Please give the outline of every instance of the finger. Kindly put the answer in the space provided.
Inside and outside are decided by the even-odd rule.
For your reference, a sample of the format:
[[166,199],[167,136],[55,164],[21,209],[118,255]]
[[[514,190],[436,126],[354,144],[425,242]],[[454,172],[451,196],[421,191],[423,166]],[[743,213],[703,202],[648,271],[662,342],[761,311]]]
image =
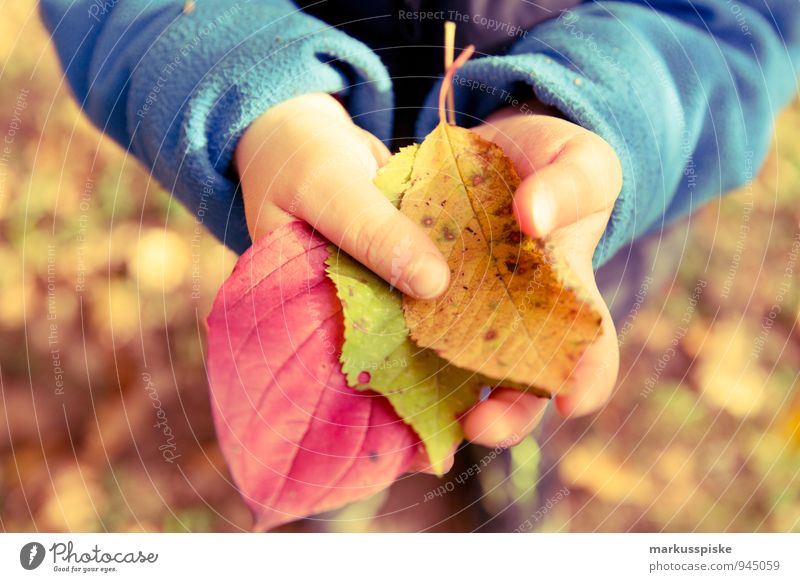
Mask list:
[[372,183],[372,178],[362,165],[344,162],[340,165],[331,165],[321,176],[312,193],[299,197],[295,213],[317,229],[332,242],[401,291],[419,298],[428,299],[440,296],[448,287],[450,274],[449,267],[434,243],[419,226],[400,213]]
[[619,368],[619,346],[614,323],[608,308],[599,291],[593,273],[590,254],[568,257],[571,267],[577,276],[582,280],[589,299],[602,316],[602,324],[600,333],[589,346],[578,361],[567,383],[567,390],[564,394],[555,396],[555,405],[558,412],[565,417],[577,417],[597,411],[607,402],[616,384]]
[[265,198],[260,198],[258,208],[250,208],[254,201],[249,197],[244,197],[245,205],[245,215],[250,236],[252,241],[255,242],[262,238],[277,228],[295,220],[291,215],[275,205]]
[[371,133],[362,129],[363,138],[365,140],[379,167],[381,167],[387,163],[391,157],[391,153],[384,143]]
[[618,196],[621,186],[621,169],[617,156],[607,143],[595,135],[584,133],[569,140],[550,163],[533,171],[518,187],[514,201],[515,214],[522,230],[532,236],[543,237],[558,229],[574,223],[591,214],[610,208]]
[[488,399],[479,403],[466,414],[462,421],[463,428],[466,438],[475,443],[490,447],[502,446],[507,447],[515,445],[527,436],[538,424],[547,405],[547,400],[519,390],[504,388],[498,388],[492,392]]
[[619,369],[619,348],[614,325],[607,308],[601,308],[603,319],[602,332],[586,350],[577,364],[568,382],[570,388],[565,394],[556,396],[555,405],[558,412],[565,417],[577,417],[597,411],[608,401],[615,387]]
[[[555,401],[556,410],[563,416],[571,418],[586,415],[600,410],[608,401],[614,388],[618,372],[617,362],[609,362],[605,359],[599,360],[594,356],[603,355],[604,350],[587,350],[577,367],[573,375],[573,389],[566,394],[556,396]],[[616,341],[616,337],[610,337],[599,341]]]

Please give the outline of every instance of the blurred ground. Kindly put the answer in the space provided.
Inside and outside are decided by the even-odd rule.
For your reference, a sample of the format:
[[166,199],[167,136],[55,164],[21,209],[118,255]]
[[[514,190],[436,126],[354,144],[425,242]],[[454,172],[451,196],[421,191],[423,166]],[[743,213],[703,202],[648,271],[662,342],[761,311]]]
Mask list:
[[[56,60],[30,1],[5,2],[0,27],[0,237],[0,529],[7,531],[47,530],[100,531],[233,531],[250,527],[250,517],[231,483],[213,436],[203,361],[204,320],[216,291],[235,260],[119,149],[83,120],[62,81]],[[537,435],[510,453],[467,447],[451,474],[440,480],[421,475],[402,479],[391,491],[336,513],[284,528],[303,531],[663,531],[800,531],[800,336],[798,332],[800,221],[800,107],[796,102],[780,119],[772,154],[757,178],[740,191],[698,212],[670,238],[680,245],[654,246],[654,256],[680,253],[677,272],[636,281],[641,299],[620,326],[623,355],[622,382],[608,407],[593,417],[565,423],[552,414]]]

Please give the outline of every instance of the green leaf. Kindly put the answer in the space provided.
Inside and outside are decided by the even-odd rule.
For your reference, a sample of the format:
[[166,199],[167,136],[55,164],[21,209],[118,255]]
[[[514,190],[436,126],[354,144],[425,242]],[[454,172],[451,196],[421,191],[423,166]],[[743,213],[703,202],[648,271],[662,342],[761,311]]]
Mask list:
[[416,347],[405,324],[402,308],[402,295],[365,267],[333,247],[327,263],[327,272],[337,288],[337,294],[343,305],[345,329],[345,339],[341,357],[342,367],[349,385],[361,390],[373,390],[387,397],[399,416],[414,429],[426,448],[433,470],[440,475],[444,473],[443,464],[453,449],[464,437],[457,416],[477,402],[480,389],[487,381],[480,375],[454,367],[431,350]]
[[381,168],[374,180],[375,184],[394,205],[399,207],[400,199],[402,194],[410,185],[410,180],[419,147],[419,144],[414,144],[402,148],[392,156],[387,164]]

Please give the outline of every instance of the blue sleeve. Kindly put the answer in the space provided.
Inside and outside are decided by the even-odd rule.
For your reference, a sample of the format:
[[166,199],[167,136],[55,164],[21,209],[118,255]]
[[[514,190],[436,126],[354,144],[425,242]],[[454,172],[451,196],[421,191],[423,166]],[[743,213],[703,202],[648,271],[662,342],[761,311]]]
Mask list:
[[295,96],[315,91],[341,94],[357,124],[386,139],[391,127],[392,92],[390,78],[377,56],[366,46],[297,9],[289,0],[198,1],[188,10],[183,0],[43,0],[39,6],[45,23],[50,30],[71,88],[91,121],[132,153],[225,244],[240,253],[250,245],[241,197],[237,192],[237,181],[230,170],[235,143],[249,124],[271,106]]
[[[595,267],[605,262],[623,245],[692,211],[708,200],[751,179],[764,158],[772,135],[774,117],[798,89],[794,62],[800,57],[800,3],[796,0],[633,0],[585,3],[525,33],[507,55],[479,58],[467,63],[459,73],[465,82],[456,85],[457,109],[472,116],[472,124],[504,105],[520,84],[531,87],[540,102],[557,107],[568,118],[602,136],[616,149],[623,166],[623,188],[594,257]],[[435,90],[417,128],[422,136],[435,122]],[[497,90],[468,89],[483,83]],[[462,116],[461,123],[469,125],[471,120]]]

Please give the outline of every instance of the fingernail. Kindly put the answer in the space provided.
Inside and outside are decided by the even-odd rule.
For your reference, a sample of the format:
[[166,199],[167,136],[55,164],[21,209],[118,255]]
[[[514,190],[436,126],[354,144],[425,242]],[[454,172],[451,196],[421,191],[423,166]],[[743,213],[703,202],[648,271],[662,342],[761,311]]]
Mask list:
[[552,195],[548,193],[539,193],[534,200],[533,213],[533,221],[537,232],[541,237],[547,234],[552,230],[555,217],[555,204]]
[[428,299],[436,297],[442,294],[446,289],[449,283],[449,268],[445,262],[438,256],[430,252],[426,252],[419,256],[410,271],[410,277],[408,283],[411,292],[416,296],[423,299]]

